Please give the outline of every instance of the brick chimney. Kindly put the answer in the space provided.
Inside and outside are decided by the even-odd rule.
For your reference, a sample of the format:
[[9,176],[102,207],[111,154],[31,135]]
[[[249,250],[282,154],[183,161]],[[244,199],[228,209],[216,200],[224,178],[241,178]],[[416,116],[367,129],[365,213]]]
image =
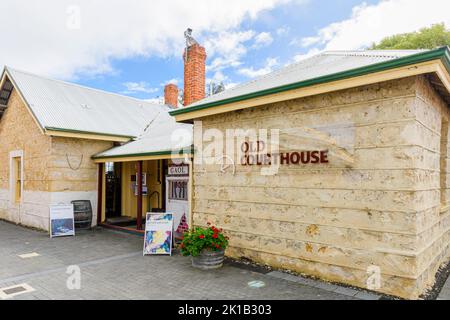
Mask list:
[[177,108],[178,106],[178,89],[177,85],[173,84],[167,84],[164,89],[164,103],[174,108]]
[[183,55],[185,65],[184,68],[184,105],[186,106],[204,98],[205,96],[205,64],[207,55],[204,47],[200,46],[198,43],[194,43],[186,48]]

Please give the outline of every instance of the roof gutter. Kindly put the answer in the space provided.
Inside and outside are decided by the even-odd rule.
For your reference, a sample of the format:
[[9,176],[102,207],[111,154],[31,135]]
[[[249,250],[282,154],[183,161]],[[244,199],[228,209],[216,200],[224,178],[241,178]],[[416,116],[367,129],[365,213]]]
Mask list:
[[239,102],[259,97],[266,96],[290,90],[303,88],[311,86],[365,75],[406,66],[440,59],[449,73],[450,73],[450,48],[447,46],[425,52],[412,55],[367,66],[345,71],[329,75],[319,77],[290,84],[263,90],[243,95],[222,100],[179,109],[171,111],[170,115],[175,116],[201,110],[207,109],[232,103]]
[[193,146],[184,149],[177,150],[171,151],[173,150],[159,151],[142,153],[128,154],[108,155],[104,155],[98,154],[91,157],[94,160],[117,159],[122,158],[147,158],[164,156],[165,159],[167,156],[171,156],[173,159],[182,157],[180,156],[190,155],[190,157],[193,153]]
[[76,138],[83,138],[83,136],[87,138],[91,137],[97,140],[108,140],[120,142],[127,142],[137,137],[134,136],[106,133],[86,131],[77,130],[60,128],[52,127],[45,127],[45,133],[49,135],[57,135],[70,137],[71,135]]

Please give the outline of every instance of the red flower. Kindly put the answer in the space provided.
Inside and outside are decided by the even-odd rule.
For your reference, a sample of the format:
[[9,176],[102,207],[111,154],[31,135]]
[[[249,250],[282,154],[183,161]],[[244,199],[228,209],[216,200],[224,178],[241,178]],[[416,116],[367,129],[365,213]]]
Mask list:
[[218,234],[216,233],[214,233],[212,237],[215,239],[219,238],[218,237]]
[[216,248],[219,249],[220,247],[220,245],[216,244]]
[[204,239],[205,237],[202,233],[199,237],[200,239]]
[[180,248],[184,248],[184,243],[181,243]]

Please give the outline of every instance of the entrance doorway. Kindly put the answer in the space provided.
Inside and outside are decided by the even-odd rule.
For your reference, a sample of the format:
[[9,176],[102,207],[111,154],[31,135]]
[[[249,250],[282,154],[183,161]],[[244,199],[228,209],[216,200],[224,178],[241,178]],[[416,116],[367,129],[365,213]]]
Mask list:
[[105,169],[105,214],[107,219],[112,218],[120,217],[121,215],[121,163],[106,163]]
[[[149,160],[111,163],[106,163],[105,167],[104,186],[104,221],[103,225],[111,228],[144,233],[146,212],[164,212],[173,214],[174,220],[174,238],[181,238],[189,228],[190,215],[189,194],[189,173],[190,167],[188,163],[177,164],[170,159]],[[139,171],[142,175],[142,186],[140,196],[138,185]]]

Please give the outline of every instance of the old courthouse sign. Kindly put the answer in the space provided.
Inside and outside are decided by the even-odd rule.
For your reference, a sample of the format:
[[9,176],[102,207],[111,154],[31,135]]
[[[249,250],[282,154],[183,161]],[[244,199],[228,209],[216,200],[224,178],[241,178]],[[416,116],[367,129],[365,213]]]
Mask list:
[[279,165],[318,164],[324,164],[329,163],[328,156],[328,150],[309,150],[280,153],[264,153],[266,146],[264,141],[257,141],[256,143],[248,142],[244,142],[241,147],[241,151],[245,154],[241,158],[241,165]]

